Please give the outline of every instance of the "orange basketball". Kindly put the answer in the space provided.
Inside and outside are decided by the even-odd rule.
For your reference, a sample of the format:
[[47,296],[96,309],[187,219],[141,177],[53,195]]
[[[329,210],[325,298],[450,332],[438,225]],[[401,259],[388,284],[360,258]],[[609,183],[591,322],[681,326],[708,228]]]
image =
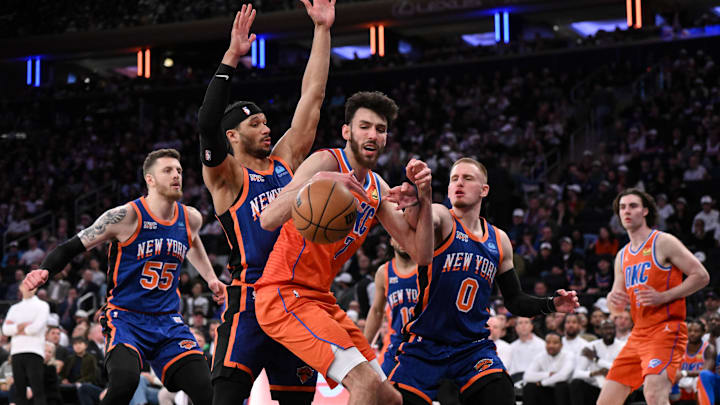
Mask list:
[[333,243],[344,238],[354,226],[357,213],[353,194],[343,184],[330,180],[325,179],[315,181],[307,185],[300,190],[293,205],[292,216],[295,226],[304,238],[315,243],[326,244]]

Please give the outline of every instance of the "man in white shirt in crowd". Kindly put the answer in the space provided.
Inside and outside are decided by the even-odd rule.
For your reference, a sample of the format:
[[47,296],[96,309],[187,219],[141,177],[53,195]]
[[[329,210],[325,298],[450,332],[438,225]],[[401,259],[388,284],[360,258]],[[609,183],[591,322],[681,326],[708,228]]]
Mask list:
[[705,333],[702,338],[702,341],[705,342],[709,341],[710,343],[715,345],[716,350],[719,350],[720,346],[720,313],[715,313],[708,316],[706,321],[707,325],[707,329],[708,333]]
[[711,233],[715,232],[716,228],[717,228],[720,215],[717,210],[712,209],[712,205],[713,199],[708,195],[706,195],[701,198],[700,202],[702,207],[701,211],[695,215],[694,220],[693,218],[692,232],[695,232],[695,220],[701,219],[705,225],[705,231]]
[[576,404],[593,404],[596,402],[607,374],[613,362],[626,342],[616,339],[616,328],[614,323],[610,320],[606,320],[601,323],[599,330],[601,338],[591,342],[587,346],[581,350],[580,355],[577,360],[570,386],[570,393],[571,403]]
[[15,382],[16,404],[21,405],[32,403],[26,394],[28,385],[32,390],[34,404],[46,404],[43,376],[45,345],[45,337],[49,312],[49,305],[35,296],[35,290],[28,290],[21,284],[20,289],[22,300],[10,307],[2,328],[2,334],[11,337],[11,355],[13,376]]
[[621,341],[626,342],[632,330],[633,324],[631,316],[628,310],[623,310],[623,311],[611,317],[616,327],[616,339]]
[[575,313],[565,315],[564,326],[565,336],[562,337],[563,350],[570,353],[575,357],[579,356],[582,349],[588,344],[587,340],[583,339],[580,335],[582,328],[580,321],[579,315]]
[[524,374],[523,405],[567,405],[569,400],[568,383],[574,368],[574,357],[571,353],[564,350],[561,337],[558,333],[551,331],[546,334],[546,350],[537,354]]
[[523,380],[523,373],[527,370],[535,356],[545,350],[545,342],[533,333],[533,325],[530,318],[522,317],[517,317],[515,330],[519,338],[510,344],[510,350],[512,354],[510,364],[505,364],[512,378],[513,382],[517,382]]
[[36,237],[30,237],[28,240],[28,248],[23,254],[20,259],[20,265],[30,266],[34,264],[38,264],[42,261],[45,256],[45,251],[44,251],[38,247],[38,243]]
[[493,316],[489,318],[487,322],[490,332],[489,338],[495,343],[497,353],[499,358],[506,367],[509,365],[511,358],[511,349],[510,344],[501,339],[505,332],[505,321],[504,317]]

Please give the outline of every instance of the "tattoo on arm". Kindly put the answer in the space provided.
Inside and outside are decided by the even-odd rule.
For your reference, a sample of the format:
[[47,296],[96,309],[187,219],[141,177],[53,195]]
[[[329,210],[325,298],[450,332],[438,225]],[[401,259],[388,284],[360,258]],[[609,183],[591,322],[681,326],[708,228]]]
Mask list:
[[124,219],[127,214],[127,209],[123,206],[118,208],[109,210],[104,213],[101,217],[97,219],[93,225],[81,231],[79,234],[81,241],[86,242],[91,242],[106,231],[108,225],[118,223]]

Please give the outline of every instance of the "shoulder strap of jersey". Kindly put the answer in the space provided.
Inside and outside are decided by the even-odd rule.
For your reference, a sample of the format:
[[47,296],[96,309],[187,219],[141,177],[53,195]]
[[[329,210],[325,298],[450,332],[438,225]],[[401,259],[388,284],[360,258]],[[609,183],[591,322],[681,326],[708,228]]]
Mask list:
[[324,148],[315,153],[324,152],[329,152],[335,159],[338,165],[338,171],[343,172],[347,172],[350,170],[344,170],[344,161],[339,149],[335,148]]
[[188,244],[188,248],[192,248],[192,242],[193,242],[191,225],[190,223],[188,210],[186,205],[183,204],[178,202],[178,209],[181,209],[183,214],[183,218],[185,222],[185,227],[187,232]]
[[504,253],[502,247],[501,232],[500,234],[499,228],[493,225],[489,225],[488,229],[492,228],[495,236],[494,239],[495,239],[495,243],[497,247],[499,255],[498,262],[500,264],[502,264],[504,256]]
[[275,164],[279,164],[283,166],[290,174],[292,176],[294,176],[294,173],[292,169],[288,163],[277,155],[271,155],[269,158],[275,162]]

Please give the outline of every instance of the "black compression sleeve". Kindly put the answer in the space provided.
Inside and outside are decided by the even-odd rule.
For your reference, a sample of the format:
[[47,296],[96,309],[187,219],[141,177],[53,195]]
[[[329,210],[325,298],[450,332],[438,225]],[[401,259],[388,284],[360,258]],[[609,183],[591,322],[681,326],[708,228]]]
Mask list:
[[49,270],[49,277],[51,278],[58,273],[77,255],[86,251],[87,250],[77,235],[69,240],[59,245],[46,256],[41,265],[40,268]]
[[201,162],[205,165],[211,167],[217,166],[224,161],[228,153],[228,141],[221,127],[222,118],[230,97],[231,81],[235,68],[221,63],[207,88],[203,102],[198,114],[198,122],[200,133]]
[[497,282],[504,298],[505,307],[514,315],[529,317],[541,314],[547,314],[557,312],[553,301],[553,297],[537,297],[526,294],[522,291],[519,279],[514,269],[511,269],[497,276]]

